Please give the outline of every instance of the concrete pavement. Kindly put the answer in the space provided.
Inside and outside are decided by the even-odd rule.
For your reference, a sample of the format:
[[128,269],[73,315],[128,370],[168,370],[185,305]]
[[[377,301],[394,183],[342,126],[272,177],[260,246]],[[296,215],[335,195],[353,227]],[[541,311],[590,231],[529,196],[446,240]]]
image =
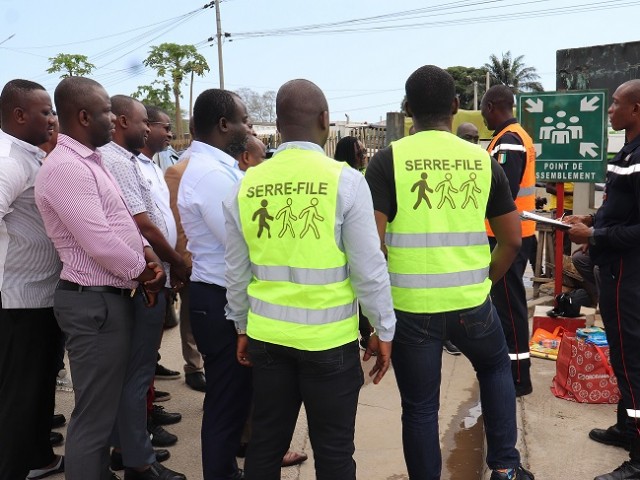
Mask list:
[[[555,398],[549,389],[555,370],[555,361],[533,359],[534,394],[518,399],[519,445],[524,465],[531,469],[538,480],[589,479],[611,470],[627,458],[627,451],[602,445],[587,439],[590,428],[610,426],[615,420],[615,406],[579,404]],[[472,480],[489,477],[490,473],[484,468],[482,424],[478,422],[478,389],[473,370],[466,358],[443,354],[443,378],[441,392],[440,427],[440,442],[443,453],[443,480]],[[357,417],[355,458],[358,466],[357,479],[378,480],[408,480],[402,452],[399,397],[393,373],[391,369],[379,386],[367,382],[361,392]],[[190,480],[202,480],[199,436],[203,394],[187,387],[182,379],[157,381],[156,388],[171,392],[172,400],[161,404],[169,411],[183,413],[183,422],[165,428],[179,437],[178,443],[170,449],[172,457],[164,464],[173,469],[185,473]],[[312,453],[303,410],[292,441],[292,449],[309,454],[309,460],[300,466],[282,469],[282,478],[289,480],[310,480],[315,478]],[[182,369],[178,328],[166,330],[161,351],[163,364],[172,369]],[[56,395],[57,411],[69,417],[73,406],[73,393],[60,391]],[[364,365],[365,373],[370,369],[371,361]],[[55,449],[61,454],[65,450],[63,446]],[[58,475],[49,478],[60,480],[65,477]]]

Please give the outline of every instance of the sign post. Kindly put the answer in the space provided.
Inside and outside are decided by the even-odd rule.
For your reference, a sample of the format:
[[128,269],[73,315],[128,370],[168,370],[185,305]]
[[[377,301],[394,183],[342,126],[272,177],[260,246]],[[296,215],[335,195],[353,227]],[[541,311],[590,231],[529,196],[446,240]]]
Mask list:
[[[519,122],[532,137],[536,151],[536,180],[542,182],[558,182],[558,192],[556,216],[560,218],[563,212],[563,182],[603,182],[605,178],[607,153],[607,90],[586,90],[582,91],[531,93],[517,95],[517,113]],[[556,230],[555,259],[555,295],[562,292],[562,257],[563,232]]]

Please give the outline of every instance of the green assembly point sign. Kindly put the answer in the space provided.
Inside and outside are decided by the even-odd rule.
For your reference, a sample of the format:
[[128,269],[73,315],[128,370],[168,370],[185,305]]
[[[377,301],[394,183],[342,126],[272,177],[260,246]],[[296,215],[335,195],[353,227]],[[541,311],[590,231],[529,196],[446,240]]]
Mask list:
[[519,94],[517,100],[517,113],[519,122],[532,137],[536,150],[536,180],[547,182],[603,182],[605,178],[607,151],[607,90],[586,90],[571,92],[552,92]]

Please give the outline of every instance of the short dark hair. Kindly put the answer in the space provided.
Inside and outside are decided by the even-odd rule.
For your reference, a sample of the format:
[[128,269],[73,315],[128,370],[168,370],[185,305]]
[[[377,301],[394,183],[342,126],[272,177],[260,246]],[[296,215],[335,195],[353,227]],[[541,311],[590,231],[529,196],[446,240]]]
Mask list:
[[57,86],[54,93],[54,100],[58,114],[60,124],[61,128],[73,119],[77,114],[79,110],[88,108],[93,99],[93,95],[97,89],[104,90],[101,84],[89,78],[76,76],[64,78]]
[[406,98],[413,116],[419,120],[430,119],[439,119],[451,117],[452,113],[452,107],[455,97],[455,84],[451,75],[443,69],[433,65],[426,65],[419,68],[410,75],[405,84]]
[[146,105],[147,104],[144,105],[147,111],[147,114],[149,122],[159,122],[160,120],[160,116],[163,114],[168,116],[167,112],[162,109],[159,107],[151,105]]
[[112,113],[117,116],[121,115],[128,116],[131,114],[134,103],[139,101],[132,97],[124,95],[115,95],[110,98],[111,104]]
[[499,109],[512,111],[514,106],[514,94],[511,88],[503,84],[499,85],[494,85],[487,90],[481,102],[486,105],[486,103],[491,102],[493,106]]
[[221,118],[233,119],[236,114],[236,99],[239,96],[233,92],[221,89],[208,89],[201,93],[197,98],[194,104],[193,115],[194,132],[197,138],[208,135],[215,127],[219,122]]
[[358,142],[357,138],[353,136],[345,136],[337,143],[334,155],[334,159],[339,161],[343,161],[350,165],[353,168],[358,168],[361,162],[359,160],[356,156],[356,146]]
[[22,98],[26,93],[38,90],[46,91],[43,86],[33,81],[21,79],[15,79],[10,81],[5,85],[0,94],[0,125],[3,121],[3,117],[7,121],[13,109],[20,104]]

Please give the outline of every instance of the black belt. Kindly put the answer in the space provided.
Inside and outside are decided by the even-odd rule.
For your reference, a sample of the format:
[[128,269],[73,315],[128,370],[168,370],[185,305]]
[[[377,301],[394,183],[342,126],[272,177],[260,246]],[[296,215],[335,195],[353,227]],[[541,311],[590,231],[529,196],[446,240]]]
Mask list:
[[132,290],[130,289],[121,288],[110,286],[86,286],[80,285],[76,283],[61,279],[58,283],[57,288],[62,290],[75,291],[80,293],[84,291],[103,293],[110,293],[122,296],[131,297],[132,295]]

